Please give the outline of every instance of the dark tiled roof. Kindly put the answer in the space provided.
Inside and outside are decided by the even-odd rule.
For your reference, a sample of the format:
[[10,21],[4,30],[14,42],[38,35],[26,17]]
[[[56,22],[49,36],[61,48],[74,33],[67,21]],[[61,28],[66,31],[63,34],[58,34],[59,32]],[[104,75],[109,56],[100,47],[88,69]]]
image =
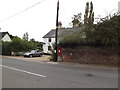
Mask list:
[[0,38],[3,38],[7,33],[9,36],[9,33],[7,32],[0,32]]
[[[80,29],[82,28],[60,28],[62,29],[58,29],[58,35],[59,35],[66,31],[75,31]],[[56,29],[53,29],[44,36],[42,37],[45,38],[55,38]]]
[[49,32],[44,36],[42,37],[45,38],[54,38],[55,36],[55,30],[52,30]]

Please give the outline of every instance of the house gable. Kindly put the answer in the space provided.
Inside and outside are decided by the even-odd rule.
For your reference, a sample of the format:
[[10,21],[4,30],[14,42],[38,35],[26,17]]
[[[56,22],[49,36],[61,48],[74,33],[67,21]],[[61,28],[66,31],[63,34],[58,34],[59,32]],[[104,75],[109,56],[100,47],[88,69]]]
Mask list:
[[10,36],[8,32],[0,32],[0,39],[5,42],[6,41],[10,42],[11,41],[12,41]]
[[10,41],[8,42],[12,41],[9,35],[7,33],[2,39],[2,41]]

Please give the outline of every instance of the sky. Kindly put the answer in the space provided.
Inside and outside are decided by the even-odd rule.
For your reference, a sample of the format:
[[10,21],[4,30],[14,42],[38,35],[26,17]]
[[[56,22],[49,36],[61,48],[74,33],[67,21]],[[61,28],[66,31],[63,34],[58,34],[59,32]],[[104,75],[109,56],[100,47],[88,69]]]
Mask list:
[[[33,38],[37,41],[43,41],[43,36],[48,33],[51,29],[55,29],[56,25],[56,16],[57,0],[0,0],[0,26],[1,30],[0,31],[4,32],[7,31],[14,36],[18,36],[18,37],[22,38],[24,33],[28,32],[29,36],[29,39]],[[61,21],[63,27],[70,27],[71,25],[72,18],[74,14],[82,13],[82,19],[84,16],[86,2],[93,2],[93,7],[95,15],[95,19],[96,18],[100,16],[103,17],[109,15],[107,14],[117,12],[118,8],[118,3],[120,0],[58,0],[60,1],[59,12],[59,21]],[[36,6],[32,7],[30,7],[34,5]],[[38,4],[36,3],[41,2]]]

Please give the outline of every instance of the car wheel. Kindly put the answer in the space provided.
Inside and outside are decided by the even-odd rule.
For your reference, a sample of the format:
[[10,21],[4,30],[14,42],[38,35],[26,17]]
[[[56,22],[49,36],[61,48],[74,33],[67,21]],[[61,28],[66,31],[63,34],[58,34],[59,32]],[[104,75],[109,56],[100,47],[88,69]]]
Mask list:
[[29,57],[32,58],[34,56],[30,55]]

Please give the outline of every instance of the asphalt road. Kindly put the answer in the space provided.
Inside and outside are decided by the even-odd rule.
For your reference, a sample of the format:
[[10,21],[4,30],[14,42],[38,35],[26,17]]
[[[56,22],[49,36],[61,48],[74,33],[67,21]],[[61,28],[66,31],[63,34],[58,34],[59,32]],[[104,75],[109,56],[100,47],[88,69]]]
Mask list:
[[3,57],[2,60],[2,65],[0,65],[1,68],[2,66],[2,87],[5,88],[118,88],[118,71],[116,70],[98,69],[91,69],[79,67],[75,67],[71,65],[60,64],[54,63],[49,63],[41,61],[42,62],[33,62],[29,61],[19,60],[16,59]]

